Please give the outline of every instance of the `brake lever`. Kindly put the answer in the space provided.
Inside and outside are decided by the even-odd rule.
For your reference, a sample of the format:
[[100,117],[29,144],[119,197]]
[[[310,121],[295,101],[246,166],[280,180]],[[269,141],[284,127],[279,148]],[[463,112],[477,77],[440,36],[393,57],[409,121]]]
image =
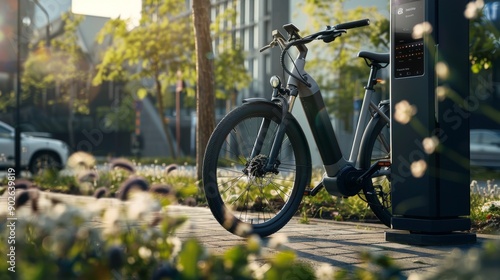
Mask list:
[[262,52],[270,48],[275,47],[271,44],[273,43],[269,44],[263,47],[258,51],[261,52]]

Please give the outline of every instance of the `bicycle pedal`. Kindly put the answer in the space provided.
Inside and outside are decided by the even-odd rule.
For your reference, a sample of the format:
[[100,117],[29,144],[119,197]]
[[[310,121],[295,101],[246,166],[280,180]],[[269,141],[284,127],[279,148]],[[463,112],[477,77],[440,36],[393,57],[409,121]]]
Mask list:
[[316,196],[316,194],[325,186],[321,183],[320,182],[317,186],[311,189],[309,188],[304,191],[304,195],[309,196]]

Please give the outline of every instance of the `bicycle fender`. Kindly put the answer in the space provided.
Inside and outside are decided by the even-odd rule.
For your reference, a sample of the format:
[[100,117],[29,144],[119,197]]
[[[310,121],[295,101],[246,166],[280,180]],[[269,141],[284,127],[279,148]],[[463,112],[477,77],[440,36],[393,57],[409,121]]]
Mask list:
[[257,97],[253,98],[249,98],[242,100],[243,104],[254,103],[263,103],[261,102],[268,103],[274,103],[269,100],[265,98],[260,98]]
[[[381,117],[377,114],[371,119],[370,119],[367,125],[362,137],[360,150],[357,161],[359,162],[360,160],[360,156],[365,153],[364,152],[366,148],[364,144],[371,134],[374,126],[379,122]],[[385,104],[385,103],[378,107],[382,110],[381,111],[387,114],[390,110],[389,103]]]
[[[285,102],[281,104],[286,104],[286,106],[277,105],[280,103],[273,101],[275,100],[269,100],[264,98],[260,98],[256,97],[257,98],[252,98],[244,99],[243,102],[243,106],[251,104],[269,104],[274,106],[282,111],[282,120],[284,120],[287,116],[292,118],[294,119],[296,118],[292,115],[287,113],[288,111],[288,107],[286,101],[287,100],[282,100]],[[278,99],[279,98],[275,99],[278,100]]]

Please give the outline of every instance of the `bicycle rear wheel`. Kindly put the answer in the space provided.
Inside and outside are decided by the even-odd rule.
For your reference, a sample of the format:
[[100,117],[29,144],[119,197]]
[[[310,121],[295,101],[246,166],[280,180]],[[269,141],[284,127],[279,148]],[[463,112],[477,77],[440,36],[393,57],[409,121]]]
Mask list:
[[[205,194],[210,208],[214,216],[223,227],[234,234],[245,237],[249,234],[257,234],[263,237],[274,233],[283,227],[295,214],[301,201],[306,185],[310,183],[311,173],[311,162],[309,148],[304,134],[296,121],[291,114],[287,114],[287,126],[275,166],[271,171],[265,172],[264,167],[267,162],[270,151],[281,120],[281,108],[273,104],[261,103],[244,105],[232,111],[218,124],[211,137],[207,146],[203,166],[203,181]],[[257,144],[259,150],[255,156],[251,158],[252,152]],[[258,141],[259,130],[266,130],[265,134],[261,133]]]
[[376,117],[371,119],[367,127],[367,136],[363,139],[360,163],[361,169],[365,170],[378,161],[383,163],[378,171],[372,175],[371,180],[367,180],[363,186],[363,190],[365,197],[368,202],[370,207],[373,212],[379,219],[382,223],[389,227],[391,226],[392,211],[391,198],[392,191],[391,182],[391,158],[390,135],[390,125],[382,118]]

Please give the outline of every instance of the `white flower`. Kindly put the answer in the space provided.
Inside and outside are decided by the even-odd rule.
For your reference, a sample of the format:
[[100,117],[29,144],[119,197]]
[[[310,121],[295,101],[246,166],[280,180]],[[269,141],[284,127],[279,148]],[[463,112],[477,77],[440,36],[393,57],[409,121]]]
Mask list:
[[153,199],[150,193],[144,192],[135,192],[130,203],[127,208],[128,210],[127,216],[129,219],[136,220],[144,217],[145,215],[155,211],[160,211],[161,207],[157,200]]
[[67,165],[70,168],[76,170],[87,170],[95,167],[96,160],[95,159],[91,154],[84,152],[80,151],[74,153],[68,158]]
[[424,149],[427,154],[431,154],[434,153],[439,144],[439,139],[435,136],[431,136],[433,137],[428,137],[424,139],[422,144],[423,144]]
[[165,240],[173,246],[172,249],[171,257],[172,259],[176,257],[179,253],[180,252],[182,247],[182,243],[181,241],[178,237],[174,237],[170,236]]
[[254,234],[247,239],[247,248],[248,248],[250,252],[256,253],[260,253],[261,245],[261,239],[258,235]]
[[269,247],[276,249],[280,249],[284,247],[285,244],[289,241],[287,236],[284,234],[279,233],[272,236],[272,237],[269,241]]
[[248,264],[248,267],[252,273],[252,276],[256,279],[264,279],[264,276],[267,271],[271,268],[271,264],[267,263],[261,266],[259,263],[255,262],[250,262],[252,263]]
[[240,223],[236,228],[235,230],[235,234],[239,236],[246,236],[252,232],[252,226],[248,224],[244,223]]
[[419,280],[423,279],[421,275],[416,273],[411,273],[413,274],[410,274],[407,280]]
[[330,265],[326,263],[324,263],[316,270],[315,275],[318,280],[327,280],[334,279],[334,268]]
[[489,212],[492,207],[496,208],[500,208],[500,201],[491,201],[487,202],[482,206],[481,210],[484,212]]
[[400,123],[402,124],[406,124],[410,122],[411,118],[417,113],[417,110],[415,106],[410,104],[407,100],[403,100],[398,103],[395,106],[394,119]]
[[484,6],[484,1],[482,0],[477,0],[474,2],[470,2],[468,3],[464,12],[464,16],[468,19],[472,19],[477,17],[479,13],[482,9]]
[[444,101],[447,95],[450,90],[448,87],[444,86],[439,86],[437,87],[436,88],[436,95],[439,101]]
[[416,178],[421,178],[425,173],[427,169],[427,163],[423,160],[419,160],[414,162],[411,164],[411,171],[412,175]]
[[436,73],[439,78],[445,80],[449,77],[450,71],[448,65],[444,62],[438,62],[435,67]]
[[415,25],[413,31],[412,35],[413,39],[420,39],[424,37],[424,35],[431,34],[433,30],[433,29],[432,25],[428,22],[423,22],[423,23]]
[[138,251],[139,256],[143,259],[149,259],[151,257],[152,253],[150,249],[143,246],[139,248]]
[[114,235],[120,231],[120,224],[119,220],[120,216],[120,210],[117,208],[108,208],[105,212],[103,216],[102,221],[104,225],[103,234],[111,236]]

